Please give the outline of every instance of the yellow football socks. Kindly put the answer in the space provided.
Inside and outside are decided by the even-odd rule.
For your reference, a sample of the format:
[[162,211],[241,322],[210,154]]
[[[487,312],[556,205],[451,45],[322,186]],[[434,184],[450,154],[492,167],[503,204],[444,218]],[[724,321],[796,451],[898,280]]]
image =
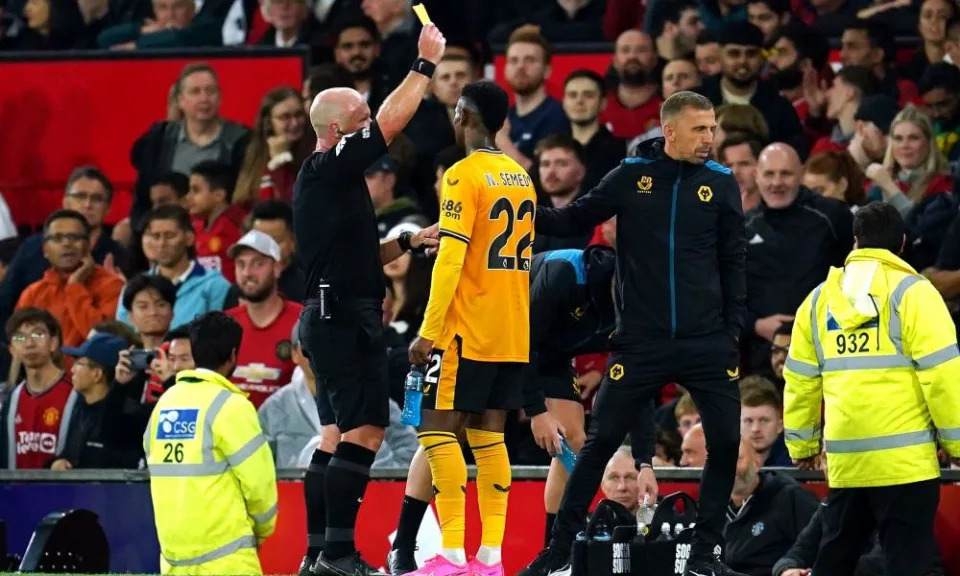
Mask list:
[[477,465],[477,485],[480,515],[482,520],[482,534],[481,547],[489,549],[495,549],[498,553],[504,537],[508,499],[511,482],[511,470],[502,432],[492,432],[467,428],[466,435]]
[[465,534],[465,494],[467,478],[466,464],[456,435],[448,432],[426,431],[418,434],[419,443],[423,446],[432,474],[436,505],[442,536],[442,548],[447,549],[463,549]]

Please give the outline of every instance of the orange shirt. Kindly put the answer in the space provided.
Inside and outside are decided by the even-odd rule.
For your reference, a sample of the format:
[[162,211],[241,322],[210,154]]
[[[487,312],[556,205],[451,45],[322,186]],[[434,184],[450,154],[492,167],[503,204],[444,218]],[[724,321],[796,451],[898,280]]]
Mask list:
[[84,284],[67,284],[67,277],[63,276],[52,268],[47,269],[41,279],[27,287],[21,295],[16,308],[32,307],[45,308],[58,320],[61,325],[64,346],[78,346],[83,343],[92,327],[99,322],[114,318],[119,297],[125,282],[120,277],[107,271],[101,265],[95,265],[93,272]]

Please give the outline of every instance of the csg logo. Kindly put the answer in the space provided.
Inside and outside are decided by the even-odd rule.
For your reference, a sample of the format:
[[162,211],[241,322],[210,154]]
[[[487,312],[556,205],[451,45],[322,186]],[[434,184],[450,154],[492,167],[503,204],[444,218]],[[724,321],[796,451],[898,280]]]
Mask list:
[[195,438],[198,418],[199,409],[163,409],[160,412],[156,438],[159,440],[191,440]]
[[460,214],[462,211],[462,202],[455,202],[452,200],[446,200],[443,204],[444,215],[448,218],[456,220],[460,220]]

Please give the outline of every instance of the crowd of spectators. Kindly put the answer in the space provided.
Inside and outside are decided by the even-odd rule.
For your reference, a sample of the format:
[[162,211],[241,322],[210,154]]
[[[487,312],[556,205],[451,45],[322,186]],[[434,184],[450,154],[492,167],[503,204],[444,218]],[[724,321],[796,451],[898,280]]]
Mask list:
[[[802,300],[852,249],[852,213],[871,199],[891,203],[904,214],[910,231],[902,258],[929,278],[960,317],[960,220],[956,188],[960,150],[960,7],[949,0],[702,0],[528,0],[425,3],[450,40],[427,97],[404,132],[364,174],[383,238],[435,222],[443,172],[461,158],[451,119],[463,85],[482,76],[493,51],[505,52],[504,82],[514,102],[496,144],[531,172],[542,204],[560,207],[585,194],[642,141],[659,135],[659,105],[679,90],[698,90],[716,104],[715,159],[731,168],[740,187],[747,230],[748,322],[742,342],[743,438],[761,464],[790,466],[782,439],[782,371],[794,312]],[[104,222],[116,192],[113,180],[93,165],[78,166],[65,183],[61,209],[50,214],[40,231],[17,239],[5,205],[0,206],[0,256],[6,273],[0,286],[0,320],[5,324],[0,464],[7,468],[136,467],[139,437],[154,402],[192,362],[184,325],[203,311],[226,310],[245,327],[235,380],[259,409],[279,467],[298,466],[318,440],[319,424],[311,400],[317,383],[300,351],[295,326],[306,289],[292,230],[291,194],[297,171],[316,143],[307,115],[312,98],[327,87],[350,86],[364,94],[374,112],[415,59],[418,25],[407,0],[131,0],[6,0],[0,4],[0,50],[201,48],[217,46],[308,47],[312,66],[303,86],[278,86],[263,95],[260,109],[247,123],[224,119],[216,67],[200,61],[185,66],[170,90],[169,110],[129,146],[136,175],[131,213],[111,227]],[[398,424],[407,345],[419,329],[430,288],[432,261],[406,255],[384,268],[388,294],[382,313],[389,340],[392,427],[377,465],[406,467],[416,445],[412,430]],[[669,384],[659,400],[657,464],[698,467],[707,455],[696,407],[680,387]],[[554,45],[565,42],[612,43],[606,71],[576,70],[561,79],[562,92],[548,94]],[[522,410],[507,427],[512,463],[544,464],[549,457],[533,443]],[[613,220],[580,238],[536,237],[534,252],[617,242]],[[605,368],[602,354],[576,359],[587,409]]]

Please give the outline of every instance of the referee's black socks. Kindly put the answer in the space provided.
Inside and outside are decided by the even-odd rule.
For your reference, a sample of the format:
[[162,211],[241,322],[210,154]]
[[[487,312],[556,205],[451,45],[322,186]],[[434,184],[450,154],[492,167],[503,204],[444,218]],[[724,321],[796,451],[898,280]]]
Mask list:
[[325,487],[325,476],[332,454],[318,450],[315,450],[305,476],[304,493],[306,508],[307,534],[307,550],[306,555],[311,561],[315,561],[324,547],[326,520],[326,510],[324,493]]
[[338,446],[327,468],[325,485],[326,509],[327,517],[323,555],[327,560],[335,560],[349,556],[355,552],[354,533],[358,511],[368,484],[370,468],[377,453],[359,445],[343,441]]

